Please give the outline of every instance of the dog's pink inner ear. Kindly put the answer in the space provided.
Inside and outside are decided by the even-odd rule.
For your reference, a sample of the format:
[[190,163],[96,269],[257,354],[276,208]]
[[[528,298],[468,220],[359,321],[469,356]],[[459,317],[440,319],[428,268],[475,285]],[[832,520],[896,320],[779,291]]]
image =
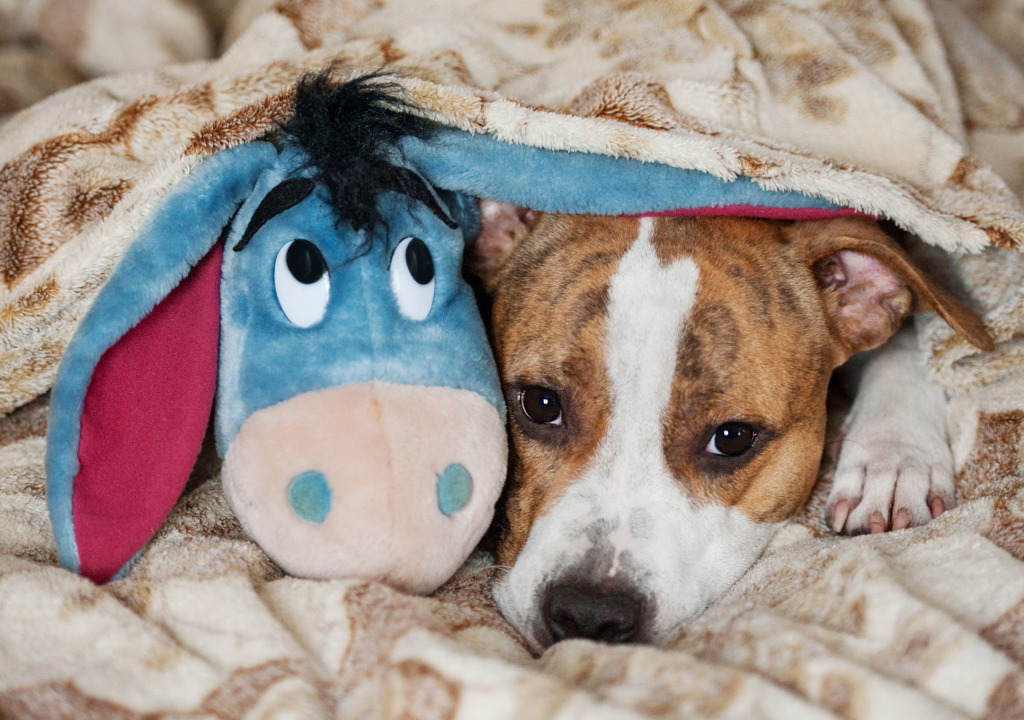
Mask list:
[[995,345],[984,324],[977,315],[915,265],[897,243],[887,236],[876,223],[866,218],[845,218],[816,221],[804,221],[785,226],[783,230],[795,249],[813,270],[821,291],[826,313],[831,319],[837,362],[843,362],[851,353],[877,346],[896,330],[903,319],[912,312],[934,310],[957,332],[979,349],[990,351]]
[[913,310],[914,296],[907,284],[891,269],[877,258],[859,252],[840,250],[814,263],[815,276],[824,295],[826,311],[831,317],[836,329],[851,353],[876,347],[889,338]]
[[466,255],[467,265],[470,271],[480,276],[489,288],[493,288],[501,274],[507,260],[515,248],[526,236],[532,228],[536,218],[534,211],[512,204],[483,199],[479,203],[481,229],[476,239],[468,246]]

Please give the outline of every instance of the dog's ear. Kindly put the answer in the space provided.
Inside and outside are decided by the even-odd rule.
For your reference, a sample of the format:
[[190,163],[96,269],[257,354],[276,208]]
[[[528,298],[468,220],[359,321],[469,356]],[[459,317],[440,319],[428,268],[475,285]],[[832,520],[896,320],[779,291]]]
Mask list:
[[508,258],[519,243],[525,238],[536,223],[537,213],[529,209],[507,203],[482,198],[479,202],[480,229],[477,237],[468,245],[466,253],[466,266],[469,272],[481,278],[485,288],[489,293],[494,291],[504,273]]
[[829,220],[797,222],[785,228],[784,232],[815,276],[834,340],[837,366],[854,353],[880,345],[893,334],[908,315],[917,311],[935,310],[955,330],[979,349],[987,351],[994,349],[994,342],[978,316],[916,266],[901,248],[870,219],[846,217]]

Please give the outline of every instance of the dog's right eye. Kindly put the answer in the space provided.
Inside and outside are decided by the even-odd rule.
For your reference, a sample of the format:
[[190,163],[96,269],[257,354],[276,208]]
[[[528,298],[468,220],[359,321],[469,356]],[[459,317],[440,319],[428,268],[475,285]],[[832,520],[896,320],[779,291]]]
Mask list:
[[734,422],[728,422],[718,427],[705,447],[706,452],[715,455],[730,457],[736,457],[744,453],[751,448],[757,436],[755,429],[746,423]]
[[529,386],[522,389],[519,396],[519,401],[522,411],[529,420],[535,423],[545,425],[562,425],[562,413],[561,404],[557,393],[552,389],[540,386]]

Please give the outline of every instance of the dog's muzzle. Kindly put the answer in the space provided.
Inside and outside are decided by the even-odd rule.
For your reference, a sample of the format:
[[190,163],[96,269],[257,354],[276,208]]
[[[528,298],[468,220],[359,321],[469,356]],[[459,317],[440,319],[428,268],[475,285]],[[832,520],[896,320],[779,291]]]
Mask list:
[[609,643],[643,642],[650,615],[648,609],[652,603],[639,590],[625,583],[592,583],[569,581],[552,583],[543,592],[540,604],[544,628],[552,643],[571,638],[589,639]]

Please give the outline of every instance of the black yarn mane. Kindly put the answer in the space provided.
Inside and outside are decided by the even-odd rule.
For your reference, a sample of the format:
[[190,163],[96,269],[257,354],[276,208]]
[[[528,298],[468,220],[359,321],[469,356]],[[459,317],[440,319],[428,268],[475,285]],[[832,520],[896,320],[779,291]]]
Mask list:
[[451,228],[458,226],[439,204],[425,181],[410,169],[393,164],[398,141],[405,136],[428,138],[438,127],[429,120],[412,114],[410,105],[401,98],[402,88],[380,71],[339,84],[331,80],[328,70],[305,76],[297,85],[293,116],[281,125],[282,130],[310,157],[314,172],[313,179],[327,187],[337,219],[349,222],[356,231],[366,229],[372,231],[377,224],[386,223],[377,206],[377,197],[380,192],[388,190],[403,194],[421,202]]

